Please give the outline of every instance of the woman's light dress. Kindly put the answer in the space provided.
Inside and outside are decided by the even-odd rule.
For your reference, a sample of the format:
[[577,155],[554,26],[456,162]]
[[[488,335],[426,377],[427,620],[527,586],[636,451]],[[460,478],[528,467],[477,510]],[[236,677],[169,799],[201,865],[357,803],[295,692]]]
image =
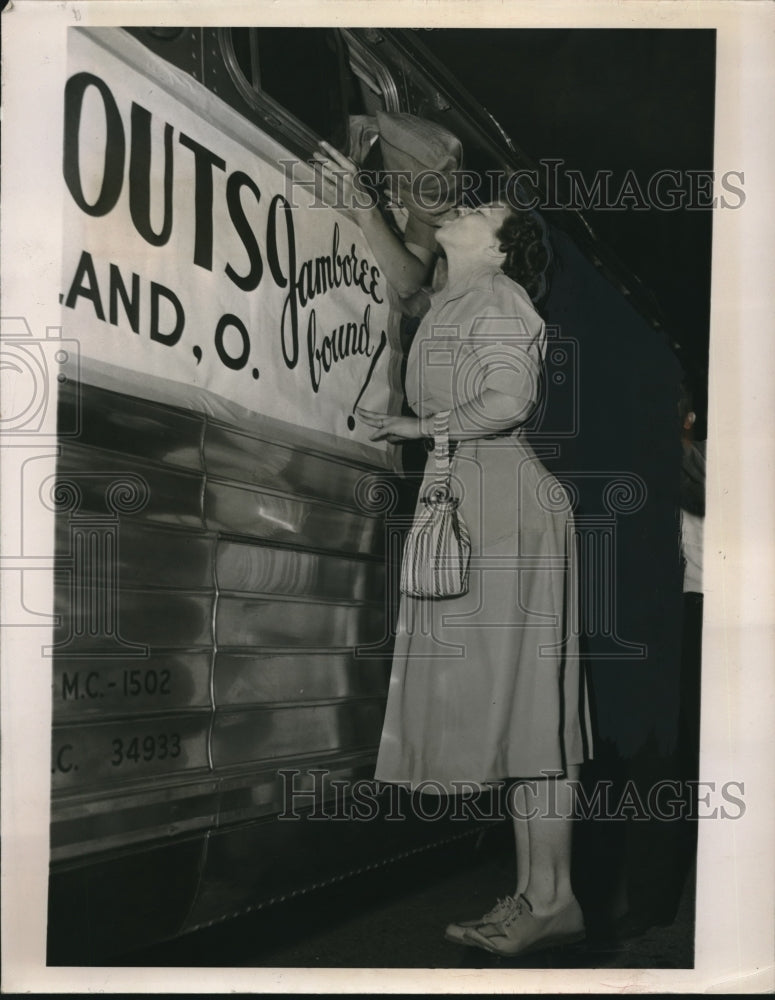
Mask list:
[[[464,596],[434,601],[402,597],[385,719],[376,770],[378,780],[410,784],[435,783],[449,791],[511,777],[530,777],[560,772],[586,758],[588,723],[586,699],[578,656],[573,518],[565,490],[540,462],[520,427],[499,434],[482,413],[474,419],[485,436],[459,442],[452,463],[453,486],[473,542],[469,592]],[[449,409],[476,398],[486,386],[519,398],[514,423],[527,421],[539,398],[546,328],[523,289],[495,268],[470,274],[464,284],[436,293],[415,337],[407,361],[407,401],[420,416]],[[434,479],[435,463],[430,455],[421,492]]]

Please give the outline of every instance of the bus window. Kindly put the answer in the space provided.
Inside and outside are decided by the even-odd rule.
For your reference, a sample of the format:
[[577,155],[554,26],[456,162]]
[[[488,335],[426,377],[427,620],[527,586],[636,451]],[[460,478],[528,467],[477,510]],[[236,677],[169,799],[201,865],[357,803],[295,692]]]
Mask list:
[[350,98],[349,113],[373,116],[377,110],[392,112],[400,112],[402,108],[396,84],[388,68],[369,50],[352,30],[341,29],[341,34],[347,46],[349,65],[348,81]]
[[334,29],[312,28],[233,28],[228,31],[227,55],[234,57],[229,62],[234,81],[248,101],[260,110],[262,106],[271,113],[271,105],[291,115],[309,129],[311,139],[323,138],[340,148],[346,147],[348,114],[352,113],[352,84],[339,35]]
[[143,26],[124,29],[162,59],[182,69],[249,120],[306,159],[323,139],[347,153],[351,116],[373,116],[377,110],[401,111],[397,87],[387,67],[380,62],[352,30],[325,28],[193,28]]

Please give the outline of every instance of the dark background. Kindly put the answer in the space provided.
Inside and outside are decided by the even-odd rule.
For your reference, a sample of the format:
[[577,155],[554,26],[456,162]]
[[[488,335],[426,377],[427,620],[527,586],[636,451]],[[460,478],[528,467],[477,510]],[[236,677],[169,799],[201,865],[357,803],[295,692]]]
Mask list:
[[[589,184],[596,170],[613,170],[612,191],[616,192],[627,170],[633,169],[644,190],[649,177],[658,170],[712,170],[715,66],[715,30],[435,29],[421,32],[421,40],[494,116],[516,144],[530,159],[563,158],[566,168],[580,169]],[[712,216],[710,210],[650,210],[590,210],[584,214],[596,233],[654,294],[671,337],[682,345],[681,359],[693,379],[696,394],[703,398],[707,376]]]

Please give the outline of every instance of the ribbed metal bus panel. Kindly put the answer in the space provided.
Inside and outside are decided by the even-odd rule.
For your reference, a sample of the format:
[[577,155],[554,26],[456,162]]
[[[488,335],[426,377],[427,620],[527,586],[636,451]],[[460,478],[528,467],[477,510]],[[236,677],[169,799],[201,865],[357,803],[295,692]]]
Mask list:
[[131,456],[82,447],[72,442],[62,444],[55,484],[60,492],[62,512],[67,514],[72,503],[72,515],[81,515],[86,512],[99,516],[149,522],[198,528],[204,527],[201,501],[203,485],[203,474],[153,465]]
[[385,697],[390,667],[390,660],[358,658],[350,653],[324,654],[317,652],[311,653],[283,653],[271,654],[219,652],[216,657],[214,673],[214,699],[217,707],[280,703],[304,700],[310,701],[354,697]]
[[162,775],[207,771],[209,766],[208,749],[209,712],[189,713],[54,726],[52,738],[52,790],[93,788],[96,796],[125,782],[148,782]]
[[368,470],[330,458],[302,452],[298,447],[289,447],[208,421],[204,437],[204,461],[210,475],[222,479],[262,486],[268,486],[297,496],[328,500],[333,503],[358,510],[355,487]]
[[194,830],[205,830],[216,825],[218,817],[218,782],[212,779],[181,782],[179,776],[169,779],[156,777],[151,786],[138,791],[103,790],[100,795],[71,795],[66,802],[58,802],[51,827],[51,857],[54,862],[75,858],[82,854],[147,843],[153,840],[170,838]]
[[264,765],[301,755],[324,754],[334,751],[351,751],[358,748],[373,748],[378,743],[383,715],[383,701],[379,700],[348,700],[335,703],[261,708],[242,711],[220,710],[216,712],[212,736],[212,757],[215,768],[249,762]]
[[81,446],[99,448],[112,454],[119,453],[149,461],[200,471],[203,467],[201,454],[204,417],[193,412],[189,414],[131,396],[125,396],[82,383],[76,384],[69,380],[63,388],[60,403],[60,424],[70,427],[76,426],[76,406],[79,411],[79,425],[78,442]]
[[[123,515],[116,523],[115,567],[97,563],[90,571],[100,576],[108,572],[115,573],[123,588],[152,587],[192,590],[201,589],[213,590],[213,561],[215,557],[216,537],[214,533],[193,533],[190,529],[168,528],[134,522]],[[68,569],[67,561],[75,556],[73,541],[78,534],[78,521],[59,518],[56,524],[56,547],[62,572],[66,573]]]
[[216,639],[219,647],[246,646],[280,648],[312,648],[316,650],[338,649],[377,641],[384,636],[384,607],[379,603],[373,605],[335,604],[303,601],[234,597],[223,597],[218,602],[216,617]]
[[219,787],[219,826],[225,827],[235,823],[276,815],[279,822],[285,822],[284,813],[293,822],[295,812],[303,808],[320,808],[323,803],[334,803],[329,811],[333,813],[342,794],[342,786],[337,787],[334,782],[370,781],[373,775],[376,756],[372,750],[354,754],[326,756],[322,762],[320,757],[299,757],[262,771],[252,767],[245,773],[221,779]]
[[278,813],[283,804],[278,764],[310,766],[356,753],[360,769],[372,767],[387,687],[390,654],[358,660],[353,647],[385,640],[382,521],[347,503],[364,471],[357,465],[305,452],[298,434],[276,443],[169,407],[86,386],[68,386],[62,406],[80,406],[88,431],[63,446],[58,469],[56,608],[61,620],[54,636],[52,861],[73,863],[98,851],[145,851],[152,841]]
[[210,688],[212,653],[209,646],[198,649],[161,650],[151,649],[145,657],[58,657],[54,658],[53,709],[55,722],[73,722],[97,717],[163,714],[175,709],[209,708],[211,703]]
[[[188,593],[169,590],[136,591],[122,588],[117,592],[115,613],[119,637],[122,643],[133,645],[138,655],[143,655],[151,647],[169,648],[199,646],[210,643],[212,634],[213,596],[199,592]],[[66,657],[88,655],[105,656],[111,651],[105,635],[90,635],[91,601],[101,597],[95,584],[91,593],[79,593],[74,600],[70,592],[70,580],[59,581],[55,608],[70,606],[71,615],[61,614],[61,624],[54,630],[55,652]],[[114,653],[118,656],[131,650],[116,643]]]
[[288,542],[306,548],[324,549],[352,554],[379,554],[383,545],[383,521],[342,510],[336,506],[207,479],[205,494],[206,525],[209,529],[253,537],[271,542]]
[[267,545],[256,546],[250,544],[220,540],[215,560],[219,592],[230,591],[313,597],[331,600],[345,599],[362,600],[368,595],[372,599],[382,599],[384,592],[384,565],[380,563],[291,549],[274,548]]

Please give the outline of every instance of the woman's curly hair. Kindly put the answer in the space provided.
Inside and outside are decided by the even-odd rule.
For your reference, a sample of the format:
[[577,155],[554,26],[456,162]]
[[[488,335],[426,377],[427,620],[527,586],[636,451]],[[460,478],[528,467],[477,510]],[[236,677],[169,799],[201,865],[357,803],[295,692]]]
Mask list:
[[506,253],[506,258],[502,265],[502,271],[525,289],[536,307],[544,303],[549,293],[553,258],[548,232],[543,221],[534,212],[512,209],[496,235],[499,241],[499,250]]

